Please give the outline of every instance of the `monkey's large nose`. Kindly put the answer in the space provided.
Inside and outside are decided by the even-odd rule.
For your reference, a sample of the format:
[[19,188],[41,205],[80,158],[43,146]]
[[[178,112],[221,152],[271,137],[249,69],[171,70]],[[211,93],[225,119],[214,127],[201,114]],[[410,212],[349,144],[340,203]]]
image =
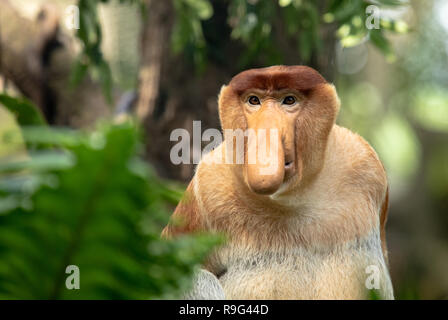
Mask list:
[[254,131],[255,135],[249,135],[247,152],[246,157],[246,164],[247,182],[250,189],[254,192],[258,194],[268,195],[276,192],[284,181],[285,169],[286,169],[282,133],[275,118],[266,113],[266,116],[259,119],[256,124],[252,127]]
[[275,185],[277,184],[273,184],[268,180],[261,180],[255,184],[253,183],[249,183],[250,189],[255,193],[262,195],[270,195],[276,192],[279,188],[281,184]]
[[253,165],[249,164],[247,168],[247,177],[249,188],[255,193],[262,195],[269,195],[275,193],[279,188],[283,182],[284,178],[284,165],[283,161],[278,161],[274,166],[270,167],[257,165]]

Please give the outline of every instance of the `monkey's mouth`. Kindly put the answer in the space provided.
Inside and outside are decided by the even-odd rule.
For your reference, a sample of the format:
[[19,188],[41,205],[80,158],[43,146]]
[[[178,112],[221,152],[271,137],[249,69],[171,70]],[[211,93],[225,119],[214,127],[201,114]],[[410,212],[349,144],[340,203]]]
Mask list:
[[294,161],[292,160],[285,160],[284,173],[284,181],[286,181],[294,175],[295,170],[294,165]]

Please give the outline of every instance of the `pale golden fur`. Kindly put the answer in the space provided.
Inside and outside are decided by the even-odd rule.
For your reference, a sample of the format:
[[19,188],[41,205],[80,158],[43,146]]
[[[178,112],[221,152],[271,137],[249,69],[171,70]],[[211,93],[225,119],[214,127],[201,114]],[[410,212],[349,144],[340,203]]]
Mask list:
[[[285,182],[277,191],[269,195],[261,195],[251,191],[244,177],[244,164],[213,164],[206,161],[211,157],[224,157],[226,152],[224,143],[205,157],[198,166],[194,177],[189,186],[185,197],[172,216],[184,219],[183,227],[168,226],[164,231],[165,236],[202,230],[225,233],[228,237],[228,243],[214,251],[205,264],[205,268],[218,276],[228,299],[362,299],[367,298],[365,284],[367,278],[366,267],[373,264],[380,269],[380,296],[389,299],[394,297],[387,266],[387,256],[384,232],[387,209],[388,184],[384,169],[374,150],[358,135],[333,123],[339,108],[339,100],[333,85],[317,83],[308,97],[310,106],[314,106],[303,111],[296,130],[297,168],[296,174]],[[221,120],[224,128],[232,127],[245,128],[244,118],[235,108],[223,112],[223,105],[237,105],[236,95],[224,94],[228,87],[224,87],[219,98]]]

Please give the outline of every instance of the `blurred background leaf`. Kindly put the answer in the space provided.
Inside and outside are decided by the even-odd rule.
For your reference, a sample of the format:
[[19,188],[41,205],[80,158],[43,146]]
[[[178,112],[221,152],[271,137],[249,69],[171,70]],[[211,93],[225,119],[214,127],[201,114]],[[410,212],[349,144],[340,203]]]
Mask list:
[[21,125],[44,125],[45,121],[41,113],[31,102],[26,99],[17,98],[11,97],[5,94],[0,94],[0,103],[16,116],[17,122]]

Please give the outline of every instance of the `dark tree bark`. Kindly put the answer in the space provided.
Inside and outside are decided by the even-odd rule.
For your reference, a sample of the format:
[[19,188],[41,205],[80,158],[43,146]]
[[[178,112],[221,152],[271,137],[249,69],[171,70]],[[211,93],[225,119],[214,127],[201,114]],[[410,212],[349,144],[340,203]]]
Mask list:
[[137,104],[136,113],[139,119],[143,121],[153,114],[155,108],[156,100],[159,94],[160,81],[162,65],[168,52],[169,46],[169,41],[173,20],[173,5],[171,1],[167,1],[145,0],[145,16],[142,30],[141,43],[141,60],[139,76],[139,96]]
[[170,158],[170,148],[176,142],[170,142],[170,133],[177,128],[186,128],[191,134],[193,120],[201,120],[203,129],[209,127],[219,128],[219,122],[216,101],[220,86],[230,79],[231,70],[221,69],[210,63],[205,72],[198,74],[189,59],[181,55],[174,55],[171,50],[170,43],[171,32],[175,17],[174,9],[171,1],[163,1],[147,0],[146,5],[146,18],[143,24],[141,46],[141,64],[139,80],[139,96],[136,109],[137,116],[144,124],[146,130],[148,158],[162,177],[186,181],[191,178],[194,170],[194,164],[173,165]]

